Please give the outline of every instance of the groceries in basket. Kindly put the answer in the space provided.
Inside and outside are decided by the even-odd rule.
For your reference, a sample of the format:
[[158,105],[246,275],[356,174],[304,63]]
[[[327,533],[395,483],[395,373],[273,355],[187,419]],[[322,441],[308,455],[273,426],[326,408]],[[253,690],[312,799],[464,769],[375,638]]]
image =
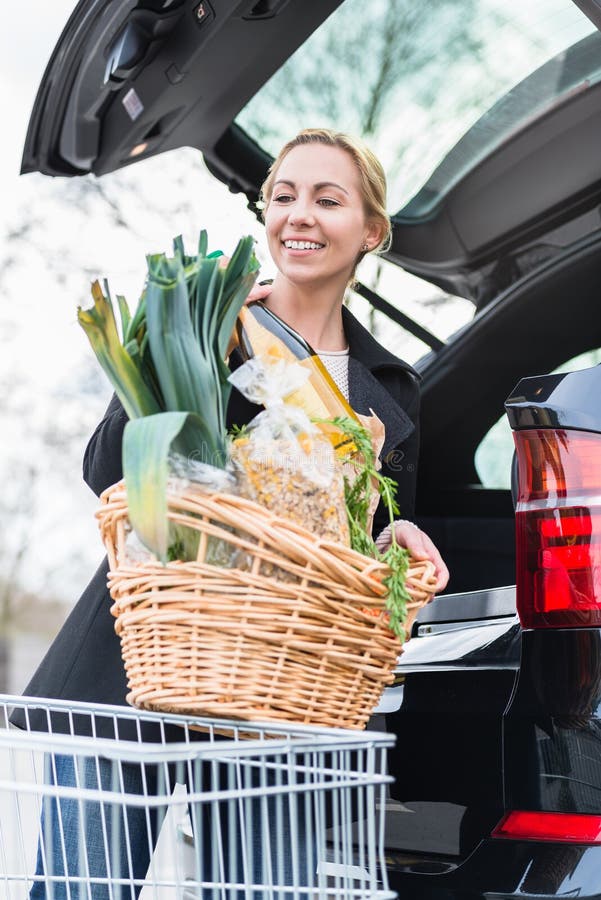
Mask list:
[[[254,357],[241,366],[230,376],[230,381],[249,401],[266,407],[246,427],[238,432],[231,445],[231,458],[238,477],[240,493],[309,530],[318,536],[349,545],[349,532],[345,508],[343,470],[332,443],[317,424],[313,423],[303,408],[285,399],[303,390],[310,376],[308,371],[296,362],[274,357]],[[337,429],[343,444],[345,434]]]
[[[93,286],[94,307],[77,314],[129,417],[123,437],[123,481],[104,492],[98,517],[109,560],[109,587],[130,688],[129,703],[151,709],[363,727],[386,684],[392,680],[408,605],[422,605],[431,595],[432,563],[415,563],[395,541],[384,555],[378,552],[369,529],[375,484],[392,518],[397,513],[392,483],[378,472],[376,447],[381,436],[375,417],[365,427],[348,406],[321,406],[311,414],[305,403],[307,385],[316,383],[319,367],[308,370],[280,354],[256,354],[232,376],[226,358],[235,326],[258,269],[251,238],[242,239],[226,266],[217,254],[207,254],[207,237],[202,232],[197,255],[187,256],[180,237],[174,241],[174,256],[149,255],[147,281],[138,306],[132,314],[122,296],[117,298],[121,327],[119,331],[108,287]],[[267,408],[244,429],[228,433],[227,412],[232,382]]]
[[356,448],[332,421],[337,418],[349,418],[355,421],[360,421],[341,392],[316,352],[297,332],[259,301],[254,301],[240,309],[233,337],[244,359],[258,358],[267,366],[282,360],[307,373],[297,386],[292,385],[288,393],[283,395],[289,405],[302,409],[328,437],[340,456],[345,456]]

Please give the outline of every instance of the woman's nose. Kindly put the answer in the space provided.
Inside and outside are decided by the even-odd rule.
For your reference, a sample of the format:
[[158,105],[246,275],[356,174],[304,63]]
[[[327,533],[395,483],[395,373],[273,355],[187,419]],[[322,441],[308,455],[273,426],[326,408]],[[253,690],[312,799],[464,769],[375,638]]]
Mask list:
[[314,224],[314,219],[313,212],[310,203],[298,199],[295,203],[290,206],[288,219],[291,225],[306,224]]

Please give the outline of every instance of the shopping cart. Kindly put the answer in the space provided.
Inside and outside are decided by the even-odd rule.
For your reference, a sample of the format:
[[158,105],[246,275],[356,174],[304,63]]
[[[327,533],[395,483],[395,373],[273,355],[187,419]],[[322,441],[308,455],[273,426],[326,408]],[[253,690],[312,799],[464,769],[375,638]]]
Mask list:
[[[387,789],[386,750],[394,741],[393,735],[296,725],[264,724],[142,712],[128,708],[0,695],[0,895],[3,900],[25,900],[33,888],[34,896],[55,900],[296,900],[315,898],[395,898],[388,886],[384,857],[384,816]],[[8,723],[17,719],[20,729]]]

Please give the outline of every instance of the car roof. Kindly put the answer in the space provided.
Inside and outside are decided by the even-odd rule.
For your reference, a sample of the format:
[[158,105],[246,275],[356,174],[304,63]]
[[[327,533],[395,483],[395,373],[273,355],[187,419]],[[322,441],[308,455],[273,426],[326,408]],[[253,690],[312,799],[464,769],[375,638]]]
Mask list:
[[[105,0],[80,0],[67,24],[45,72],[33,110],[24,149],[22,171],[69,176],[106,173],[176,147],[193,146],[202,152],[210,170],[232,190],[244,192],[255,211],[258,191],[277,146],[301,124],[354,125],[352,110],[361,105],[363,85],[372,79],[372,106],[388,90],[387,105],[380,103],[378,131],[372,107],[365,106],[361,129],[385,161],[393,194],[393,239],[388,259],[481,306],[492,298],[520,265],[499,270],[499,262],[531,251],[564,226],[580,219],[588,226],[587,213],[598,204],[601,190],[597,148],[601,138],[601,13],[591,0],[550,0],[543,11],[533,1],[520,4],[520,16],[498,18],[506,4],[490,0],[463,0],[424,7],[420,0],[375,0],[368,9],[357,0],[130,0],[106,4]],[[507,73],[492,51],[499,46],[507,57],[512,33],[518,50],[530,46],[532,58]],[[480,94],[467,63],[479,56],[490,85]],[[408,133],[431,153],[425,162],[410,159],[421,154],[402,135]],[[387,39],[391,47],[389,86],[382,68]],[[421,106],[411,105],[412,90],[421,95]],[[529,44],[520,43],[526,30],[533,35]],[[500,31],[495,41],[488,35],[493,25]],[[459,133],[447,124],[460,118]],[[446,88],[455,78],[463,90]],[[428,119],[428,89],[434,116]],[[400,190],[393,186],[405,178],[409,183]],[[404,52],[412,65],[397,62]],[[295,89],[303,78],[306,94]],[[419,171],[412,182],[406,172]],[[308,120],[319,112],[323,121]]]

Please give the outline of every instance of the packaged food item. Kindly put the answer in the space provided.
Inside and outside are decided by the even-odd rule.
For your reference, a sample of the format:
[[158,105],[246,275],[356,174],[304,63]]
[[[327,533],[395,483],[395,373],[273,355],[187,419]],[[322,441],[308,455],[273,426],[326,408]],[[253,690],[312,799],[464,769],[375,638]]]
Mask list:
[[[358,422],[358,418],[334,381],[318,355],[304,339],[260,301],[254,301],[242,308],[238,314],[235,335],[240,352],[246,360],[258,358],[267,364],[279,360],[297,364],[307,372],[307,377],[302,384],[283,397],[284,402],[301,408],[311,420],[330,420],[338,418],[350,418]],[[326,434],[340,456],[346,456],[355,449],[350,439],[334,423],[321,421],[317,427]]]
[[325,539],[350,544],[344,492],[343,467],[329,438],[313,423],[301,407],[283,401],[290,393],[302,389],[309,377],[307,369],[295,362],[273,357],[266,362],[264,358],[254,357],[238,368],[230,377],[230,381],[252,402],[264,405],[266,409],[257,415],[232,441],[231,460],[237,472],[240,493]]
[[[168,458],[167,505],[175,498],[193,498],[197,493],[209,494],[222,493],[239,494],[237,480],[233,473],[176,452],[170,452]],[[168,559],[172,561],[191,562],[197,559],[199,548],[200,530],[182,522],[180,516],[179,521],[169,520],[168,529]],[[203,563],[225,568],[249,569],[251,564],[249,556],[226,538],[208,535],[202,550]],[[159,563],[158,559],[142,542],[129,524],[124,546],[125,556],[119,560],[120,565]],[[199,519],[191,509],[187,509],[186,516]],[[220,523],[220,531],[234,531]]]

